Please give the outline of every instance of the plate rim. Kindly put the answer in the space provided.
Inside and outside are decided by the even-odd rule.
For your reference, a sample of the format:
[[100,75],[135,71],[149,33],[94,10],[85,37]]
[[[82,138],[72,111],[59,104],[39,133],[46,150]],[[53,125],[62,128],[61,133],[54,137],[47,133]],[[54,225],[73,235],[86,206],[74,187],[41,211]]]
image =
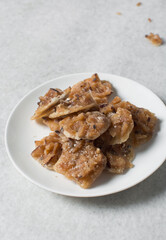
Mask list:
[[[57,77],[51,79],[40,84],[26,93],[16,104],[10,113],[7,120],[5,128],[5,132],[4,136],[5,140],[5,145],[8,156],[10,160],[19,173],[22,175],[32,183],[45,190],[58,194],[65,196],[76,197],[87,198],[94,197],[98,197],[115,194],[116,193],[124,191],[133,187],[142,182],[148,178],[160,168],[164,162],[165,162],[166,158],[162,160],[157,168],[149,174],[139,180],[139,182],[132,184],[129,186],[123,187],[123,188],[119,190],[119,188],[117,191],[109,192],[108,191],[97,194],[91,193],[93,194],[88,194],[88,192],[84,195],[73,193],[65,193],[60,191],[56,191],[52,189],[41,184],[35,180],[34,180],[27,174],[22,171],[13,159],[9,149],[7,137],[9,124],[12,116],[15,111],[22,101],[29,95],[38,89],[47,84],[65,77],[70,77],[78,75],[90,75],[95,74],[92,72],[80,72],[82,73],[67,74]],[[166,112],[166,106],[162,100],[150,89],[140,83],[126,77],[124,77],[117,75],[109,73],[97,72],[98,75],[110,75],[110,77],[114,77],[121,78],[133,83],[142,87],[147,91],[148,91],[157,98],[161,105],[162,104],[164,108],[165,106],[165,114]]]

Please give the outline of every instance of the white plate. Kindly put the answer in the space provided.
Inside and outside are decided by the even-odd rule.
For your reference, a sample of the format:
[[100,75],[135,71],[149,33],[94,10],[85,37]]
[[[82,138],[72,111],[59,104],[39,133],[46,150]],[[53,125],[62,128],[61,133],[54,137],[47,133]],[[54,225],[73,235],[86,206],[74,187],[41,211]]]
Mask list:
[[107,195],[127,189],[142,181],[159,168],[164,161],[166,157],[166,108],[162,101],[152,92],[143,86],[131,80],[121,77],[109,74],[99,73],[99,77],[105,80],[109,80],[112,84],[117,93],[123,100],[127,100],[140,107],[146,108],[155,113],[160,121],[159,131],[158,131],[156,136],[147,144],[137,150],[136,156],[134,160],[134,167],[122,175],[111,175],[107,173],[103,173],[97,180],[90,189],[82,189],[73,182],[67,179],[63,176],[59,174],[44,168],[36,161],[30,155],[35,146],[34,145],[34,140],[37,140],[49,134],[49,130],[46,126],[39,124],[35,121],[30,120],[37,106],[38,97],[44,94],[51,87],[64,89],[74,84],[79,81],[89,77],[93,73],[83,73],[79,74],[76,74],[64,76],[45,83],[36,88],[26,95],[17,105],[11,114],[7,123],[5,138],[7,151],[13,164],[24,176],[37,185],[49,191],[65,195],[79,197],[90,197]]

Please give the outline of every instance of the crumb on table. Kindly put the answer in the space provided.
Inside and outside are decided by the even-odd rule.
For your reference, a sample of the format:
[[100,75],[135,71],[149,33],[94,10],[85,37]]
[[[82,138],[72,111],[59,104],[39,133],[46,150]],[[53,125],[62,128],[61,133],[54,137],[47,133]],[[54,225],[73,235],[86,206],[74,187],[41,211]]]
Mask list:
[[118,15],[122,15],[122,13],[120,12],[115,13]]
[[146,37],[153,45],[158,46],[162,45],[163,42],[159,35],[157,34],[150,33],[149,35],[145,35],[145,39]]
[[142,4],[143,3],[139,2],[135,5],[137,6],[141,6]]
[[152,22],[152,19],[150,18],[147,19],[149,20],[147,21]]

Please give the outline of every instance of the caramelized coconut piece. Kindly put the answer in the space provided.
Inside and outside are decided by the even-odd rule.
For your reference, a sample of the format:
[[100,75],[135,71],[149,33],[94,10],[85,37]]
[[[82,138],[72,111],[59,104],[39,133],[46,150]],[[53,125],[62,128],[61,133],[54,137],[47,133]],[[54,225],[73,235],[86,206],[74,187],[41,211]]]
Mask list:
[[138,146],[141,144],[145,143],[152,138],[155,128],[157,120],[157,119],[153,113],[152,113],[148,110],[143,108],[139,108],[129,102],[121,101],[122,100],[118,97],[116,97],[112,103],[115,109],[116,109],[119,107],[126,109],[131,112],[134,123],[134,127],[130,137],[132,140],[134,146]]
[[41,165],[47,168],[52,170],[54,165],[60,157],[62,150],[60,138],[57,134],[53,132],[54,133],[50,133],[49,136],[45,137],[39,141],[35,141],[36,147],[36,149],[31,153],[32,157],[38,161]]
[[39,97],[40,101],[38,104],[39,105],[33,116],[31,118],[32,120],[42,118],[40,117],[48,116],[51,112],[53,107],[61,101],[59,100],[66,99],[70,92],[70,88],[67,89],[63,91],[59,89],[56,89],[50,88],[48,92],[43,96]]
[[108,104],[109,103],[108,98],[109,97],[105,97],[101,98],[95,98],[96,103],[100,106],[100,105],[104,104]]
[[90,92],[91,90],[90,84],[86,82],[85,83],[85,79],[84,81],[80,81],[74,85],[72,86],[70,96],[81,93],[84,94],[86,92]]
[[106,81],[102,81],[100,80],[98,75],[97,74],[93,74],[91,78],[86,79],[83,81],[79,82],[73,86],[71,90],[71,94],[75,94],[77,93],[91,91],[91,93],[95,101],[99,104],[103,103],[108,102],[107,96],[110,96],[113,91],[112,92],[112,87],[110,83],[111,82]]
[[109,172],[117,174],[123,173],[125,169],[128,169],[133,167],[133,164],[130,162],[133,160],[134,156],[134,152],[132,147],[130,143],[128,141],[126,142],[121,144],[110,146],[109,147],[106,152],[107,160],[107,168],[109,171]]
[[62,127],[63,129],[63,133],[66,137],[78,140],[83,139],[93,140],[97,138],[107,130],[110,125],[110,122],[108,118],[103,114],[99,112],[95,111],[93,112],[81,113],[77,115],[70,116],[65,118],[59,123],[61,129]]
[[111,124],[107,131],[102,135],[102,139],[104,140],[110,145],[120,144],[124,142],[128,139],[131,132],[134,126],[134,125],[131,113],[127,110],[122,108],[118,108],[116,113],[112,113],[109,115],[108,116],[110,119]]
[[106,103],[105,105],[105,103],[100,105],[100,112],[104,113],[105,115],[109,115],[111,113],[116,113],[117,107],[121,107],[122,106],[118,105],[121,101],[121,99],[117,96],[108,104]]
[[112,95],[110,94],[114,91],[112,91],[112,87],[110,83],[110,82],[103,80],[102,82],[97,74],[93,74],[95,75],[92,75],[92,77],[85,80],[83,80],[87,83],[89,83],[92,93],[92,97],[93,96],[95,100],[102,98],[104,98],[110,95]]
[[49,127],[51,131],[55,131],[57,134],[61,132],[60,131],[59,121],[55,119],[51,119],[47,117],[45,118],[43,118],[43,123]]
[[154,114],[147,110],[142,108],[138,108],[137,111],[132,111],[134,110],[130,111],[135,113],[133,113],[134,124],[134,128],[132,132],[130,137],[132,140],[134,146],[138,146],[145,143],[151,139],[153,135],[155,128],[157,120],[157,119]]
[[87,188],[91,186],[92,184],[96,179],[102,172],[104,169],[106,165],[106,158],[102,153],[99,148],[94,147],[93,142],[82,140],[78,141],[69,139],[69,140],[63,143],[63,150],[60,158],[54,167],[55,171],[62,174],[68,178],[68,179],[72,180],[78,184],[83,188]]
[[85,92],[83,95],[82,93],[78,94],[70,95],[66,100],[62,101],[61,102],[55,109],[54,112],[49,115],[49,118],[58,118],[64,116],[62,117],[69,115],[69,114],[81,111],[88,111],[89,109],[96,108],[98,107],[96,103],[92,97],[90,93],[91,92]]

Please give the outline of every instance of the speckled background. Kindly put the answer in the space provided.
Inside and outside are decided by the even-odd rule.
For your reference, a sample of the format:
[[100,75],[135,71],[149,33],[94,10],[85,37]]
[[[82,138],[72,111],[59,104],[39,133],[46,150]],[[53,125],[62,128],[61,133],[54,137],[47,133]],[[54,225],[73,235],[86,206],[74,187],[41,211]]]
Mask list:
[[[130,78],[146,86],[156,93],[166,103],[166,44],[156,47],[150,44],[144,36],[150,32],[157,33],[166,41],[166,0],[144,0],[139,8],[135,4],[139,1],[119,0],[38,0],[0,0],[0,52],[1,56],[0,67],[0,96],[1,104],[0,125],[1,131],[0,142],[0,235],[2,240],[10,240],[21,239],[28,240],[63,239],[67,240],[78,239],[104,240],[111,239],[160,240],[165,239],[166,231],[166,163],[156,172],[145,181],[126,191],[105,197],[85,199],[67,197],[54,194],[41,189],[31,183],[18,173],[11,163],[7,155],[4,144],[4,131],[7,119],[15,104],[31,89],[48,80],[65,74],[81,72],[106,72]],[[151,23],[147,22],[149,18],[153,19]],[[116,12],[122,12],[120,17]]]

